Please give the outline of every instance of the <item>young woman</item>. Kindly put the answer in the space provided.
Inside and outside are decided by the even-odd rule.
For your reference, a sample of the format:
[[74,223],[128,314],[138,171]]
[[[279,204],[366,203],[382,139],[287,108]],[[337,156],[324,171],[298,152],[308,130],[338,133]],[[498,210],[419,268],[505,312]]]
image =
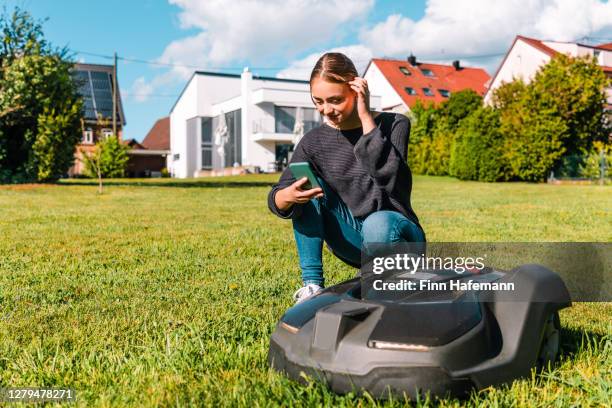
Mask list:
[[410,127],[410,121],[402,114],[374,112],[370,110],[368,85],[365,79],[359,77],[352,61],[342,53],[326,53],[317,62],[310,76],[311,97],[317,109],[324,119],[324,124],[308,132],[295,147],[291,162],[308,162],[322,188],[302,189],[308,178],[295,179],[288,168],[283,172],[278,183],[272,187],[268,197],[268,206],[272,212],[282,218],[291,218],[304,286],[293,295],[297,303],[319,292],[324,286],[322,247],[324,240],[336,257],[355,267],[359,267],[361,262],[361,249],[371,243],[412,242],[425,242],[425,234],[410,204],[412,177],[406,158]]

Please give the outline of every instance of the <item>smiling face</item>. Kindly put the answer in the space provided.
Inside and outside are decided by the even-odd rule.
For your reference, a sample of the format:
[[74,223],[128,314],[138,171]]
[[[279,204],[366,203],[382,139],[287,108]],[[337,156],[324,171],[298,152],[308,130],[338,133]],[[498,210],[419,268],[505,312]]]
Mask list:
[[337,125],[351,118],[355,108],[356,98],[355,92],[345,83],[334,83],[316,77],[311,84],[311,95],[316,108],[323,116],[327,117],[332,124]]

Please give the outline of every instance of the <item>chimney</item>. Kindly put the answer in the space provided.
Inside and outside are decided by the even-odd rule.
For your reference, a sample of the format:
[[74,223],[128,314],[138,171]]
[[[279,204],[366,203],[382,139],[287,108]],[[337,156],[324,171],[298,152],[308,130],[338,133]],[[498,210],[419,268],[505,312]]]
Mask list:
[[417,64],[417,60],[415,56],[411,53],[407,60],[412,66],[416,66]]
[[461,69],[460,62],[459,60],[454,60],[452,63],[452,64],[455,69],[455,70],[459,70]]

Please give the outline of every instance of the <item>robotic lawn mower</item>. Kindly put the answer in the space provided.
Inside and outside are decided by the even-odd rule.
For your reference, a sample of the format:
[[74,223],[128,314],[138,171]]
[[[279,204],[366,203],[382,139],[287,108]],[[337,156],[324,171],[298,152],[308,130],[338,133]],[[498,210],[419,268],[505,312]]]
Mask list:
[[[468,272],[461,275],[449,270],[424,271],[387,277],[385,283],[428,280],[428,284],[409,291],[375,291],[374,287],[382,284],[356,278],[325,289],[317,295],[289,309],[279,321],[270,341],[269,362],[272,367],[299,381],[305,380],[302,373],[326,383],[333,391],[340,393],[367,391],[376,398],[408,395],[413,398],[426,393],[437,396],[463,396],[471,390],[504,383],[529,375],[532,368],[542,367],[555,360],[559,347],[559,310],[571,305],[568,289],[557,274],[539,265],[525,265],[506,272],[485,268],[477,273]],[[511,284],[513,291],[479,290],[477,288],[507,287]],[[433,290],[431,285],[452,282],[445,290]]]

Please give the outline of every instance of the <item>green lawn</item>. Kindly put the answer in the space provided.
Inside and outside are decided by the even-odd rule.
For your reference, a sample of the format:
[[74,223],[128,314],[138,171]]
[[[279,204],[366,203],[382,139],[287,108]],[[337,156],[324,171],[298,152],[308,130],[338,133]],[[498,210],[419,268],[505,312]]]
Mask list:
[[[226,405],[231,406],[305,405],[369,406],[377,403],[366,397],[337,396],[316,383],[303,387],[269,370],[266,361],[268,340],[277,320],[291,304],[291,296],[300,281],[290,222],[275,217],[267,210],[266,195],[277,176],[257,175],[201,180],[111,181],[100,197],[94,184],[73,179],[57,185],[0,186],[0,386],[67,386],[77,390],[78,406]],[[596,186],[553,186],[518,183],[492,184],[461,182],[449,178],[415,177],[412,203],[431,241],[612,241],[612,188]],[[535,406],[611,406],[612,389],[612,303],[582,303],[562,312],[562,359],[548,371],[503,387],[474,392],[467,401],[443,400],[442,405]],[[355,271],[325,252],[328,285],[351,277]],[[390,401],[389,405],[401,405],[403,401]]]

